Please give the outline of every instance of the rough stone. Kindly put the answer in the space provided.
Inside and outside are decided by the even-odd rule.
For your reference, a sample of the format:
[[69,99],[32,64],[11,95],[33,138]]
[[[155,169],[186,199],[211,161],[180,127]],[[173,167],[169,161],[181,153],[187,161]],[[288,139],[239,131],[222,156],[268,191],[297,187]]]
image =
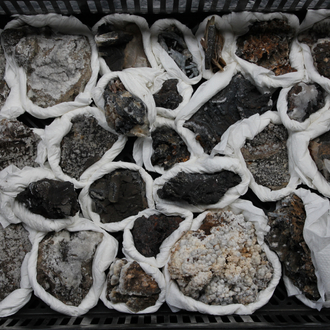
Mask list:
[[285,273],[298,288],[305,294],[308,299],[314,300],[318,300],[320,297],[317,287],[317,280],[314,267],[311,258],[311,253],[303,237],[303,232],[306,216],[303,202],[297,195],[291,194],[280,201],[280,204],[276,210],[268,213],[268,224],[271,228],[265,237],[265,240],[268,244],[270,248],[276,252],[285,269]]
[[250,26],[248,32],[237,39],[237,46],[236,55],[243,59],[261,66],[273,71],[276,75],[280,75],[291,72],[296,71],[290,64],[290,49],[292,41],[295,35],[294,28],[290,27],[286,19],[273,19],[268,21],[257,21]]
[[190,157],[190,153],[185,143],[178,133],[173,129],[166,126],[162,126],[157,128],[151,133],[152,141],[153,153],[151,157],[151,161],[153,165],[158,165],[162,167],[166,170],[170,169],[174,164],[187,161]]
[[78,179],[86,169],[101,159],[104,154],[110,149],[117,140],[118,136],[102,128],[94,117],[81,115],[72,119],[72,127],[69,133],[65,136],[63,138],[61,142],[61,157],[60,166],[63,172],[74,178]]
[[288,133],[283,125],[277,125],[270,123],[263,131],[258,134],[251,140],[247,140],[241,150],[247,166],[256,181],[259,185],[265,186],[273,190],[283,189],[288,183],[290,179],[287,146]]
[[0,301],[6,298],[13,291],[20,288],[21,274],[21,266],[26,254],[31,250],[32,246],[29,239],[29,234],[22,224],[12,224],[4,228],[0,224],[0,296]]
[[0,110],[4,105],[10,92],[10,90],[4,78],[5,74],[6,60],[3,49],[0,44]]
[[162,87],[157,93],[153,94],[154,99],[157,107],[162,107],[164,108],[173,110],[177,108],[181,102],[182,102],[183,98],[178,92],[177,88],[178,80],[176,79],[168,79],[163,83]]
[[323,76],[330,79],[330,70],[329,66],[330,56],[330,40],[319,41],[312,49],[312,51],[314,62],[314,64],[318,72]]
[[230,171],[224,170],[216,173],[192,173],[180,172],[163,185],[164,186],[157,191],[158,196],[163,199],[167,200],[180,202],[184,201],[194,205],[205,204],[214,204],[218,202],[229,189],[237,185],[242,181],[239,175]]
[[2,170],[8,166],[12,164],[16,166],[21,169],[25,166],[37,167],[38,165],[35,161],[37,154],[37,146],[40,141],[40,137],[35,134],[33,130],[17,120],[2,119],[0,122],[0,170]]
[[164,240],[168,237],[178,228],[180,224],[184,219],[178,216],[167,216],[162,214],[158,215],[154,214],[147,218],[144,216],[137,218],[134,223],[134,226],[131,230],[132,235],[134,240],[134,246],[143,256],[148,257],[156,257],[160,250],[159,249]]
[[50,219],[61,219],[66,218],[69,216],[74,216],[79,210],[79,204],[77,198],[77,194],[72,183],[48,179],[44,179],[30,183],[27,188],[17,195],[16,200],[17,201],[22,204],[33,213],[38,214]]
[[67,305],[74,306],[79,306],[88,293],[93,284],[92,265],[95,252],[103,237],[103,233],[88,231],[70,232],[62,229],[62,231],[48,233],[39,244],[37,264],[37,282],[49,293]]
[[146,196],[146,186],[139,172],[123,169],[119,169],[105,175],[101,178],[92,183],[89,190],[89,194],[92,200],[92,210],[100,215],[101,222],[105,223],[116,222],[120,221],[141,211],[149,207]]
[[123,259],[116,259],[114,263],[111,266],[107,278],[107,297],[113,304],[121,303],[125,303],[129,309],[136,313],[148,307],[155,305],[155,304],[159,297],[160,290],[157,283],[150,275],[146,274],[139,264],[135,261],[129,262]]
[[104,91],[104,95],[105,105],[104,104],[106,118],[108,125],[114,129],[118,133],[130,136],[139,135],[149,135],[149,125],[147,115],[147,108],[144,102],[138,97],[130,93],[121,82],[119,78],[110,80]]
[[185,127],[193,131],[196,135],[196,139],[204,149],[204,151],[210,154],[212,150],[220,141],[223,134],[229,127],[240,119],[247,118],[256,113],[261,114],[272,109],[271,93],[260,93],[256,87],[249,80],[244,78],[242,74],[236,74],[233,78],[229,85],[210,99],[188,120],[184,124]]
[[44,108],[52,106],[64,102],[73,101],[78,94],[83,91],[92,74],[91,63],[91,48],[87,38],[88,37],[76,35],[67,35],[56,32],[47,27],[41,28],[36,28],[24,26],[23,28],[3,30],[2,37],[4,41],[4,49],[9,55],[13,55],[18,66],[23,67],[27,75],[27,95],[34,104]]

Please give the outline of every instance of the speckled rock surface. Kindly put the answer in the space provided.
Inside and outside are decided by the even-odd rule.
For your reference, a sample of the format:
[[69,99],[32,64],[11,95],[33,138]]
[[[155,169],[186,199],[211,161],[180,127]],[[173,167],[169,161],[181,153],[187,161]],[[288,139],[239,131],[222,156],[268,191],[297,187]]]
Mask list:
[[286,129],[283,125],[275,125],[271,123],[251,140],[246,140],[245,144],[241,149],[242,154],[248,168],[252,174],[256,182],[260,185],[265,186],[273,190],[277,190],[285,187],[288,183],[290,179],[287,146],[288,133]]
[[92,73],[91,66],[91,48],[87,38],[88,37],[76,35],[66,35],[52,31],[49,27],[39,28],[25,26],[17,29],[6,29],[2,34],[4,49],[9,55],[13,55],[18,66],[23,67],[27,75],[27,95],[34,104],[44,108],[49,107],[64,102],[73,101],[78,94],[83,91],[90,78]]
[[139,264],[136,261],[128,262],[124,259],[116,259],[114,263],[111,266],[107,278],[107,298],[114,304],[121,303],[125,303],[130,310],[137,312],[154,305],[158,299],[160,291],[158,284],[150,275],[146,274]]
[[3,49],[0,44],[0,110],[4,105],[9,94],[10,90],[4,78],[5,74],[6,61]]
[[311,254],[309,249],[303,238],[303,232],[306,216],[305,209],[302,200],[293,193],[280,201],[280,206],[273,212],[268,212],[268,224],[271,228],[264,240],[269,244],[269,247],[277,253],[281,262],[285,270],[285,274],[290,278],[294,285],[298,287],[306,296],[310,300],[318,300],[320,297],[317,287],[317,280],[314,267],[311,258]]
[[0,301],[7,297],[13,291],[20,288],[21,274],[21,266],[26,254],[31,250],[32,246],[29,239],[29,234],[22,224],[12,224],[5,228],[0,225]]
[[181,102],[182,102],[183,98],[179,93],[177,88],[178,80],[176,79],[168,79],[163,83],[162,87],[157,93],[153,94],[154,99],[157,107],[162,107],[164,108],[173,110],[177,108]]
[[12,164],[16,166],[21,169],[25,166],[35,167],[39,166],[35,161],[37,154],[37,146],[40,141],[40,137],[35,134],[31,129],[22,123],[17,120],[0,119],[0,170]]
[[85,170],[99,160],[113,145],[117,141],[118,136],[102,128],[94,117],[79,115],[72,120],[72,127],[69,133],[61,140],[61,157],[60,166],[63,172],[74,178],[78,179]]

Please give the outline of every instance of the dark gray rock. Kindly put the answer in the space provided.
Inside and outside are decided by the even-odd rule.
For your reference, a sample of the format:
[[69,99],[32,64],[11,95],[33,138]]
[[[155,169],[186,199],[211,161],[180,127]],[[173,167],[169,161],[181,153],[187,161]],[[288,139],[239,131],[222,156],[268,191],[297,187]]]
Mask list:
[[10,90],[4,78],[5,74],[6,60],[3,49],[0,44],[0,110],[4,105],[10,92]]
[[173,110],[177,108],[181,102],[182,102],[183,98],[178,92],[177,88],[178,80],[176,79],[168,79],[163,83],[162,87],[157,93],[153,94],[154,99],[157,107],[162,107],[164,108]]

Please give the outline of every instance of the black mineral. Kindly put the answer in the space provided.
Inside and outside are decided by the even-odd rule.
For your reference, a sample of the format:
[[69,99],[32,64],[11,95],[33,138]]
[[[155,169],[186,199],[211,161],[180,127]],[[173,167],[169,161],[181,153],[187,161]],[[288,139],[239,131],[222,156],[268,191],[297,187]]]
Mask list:
[[182,102],[183,98],[178,92],[177,88],[178,80],[176,79],[168,79],[163,83],[162,87],[157,93],[153,94],[154,99],[157,107],[162,107],[164,108],[173,110],[177,108],[181,102]]

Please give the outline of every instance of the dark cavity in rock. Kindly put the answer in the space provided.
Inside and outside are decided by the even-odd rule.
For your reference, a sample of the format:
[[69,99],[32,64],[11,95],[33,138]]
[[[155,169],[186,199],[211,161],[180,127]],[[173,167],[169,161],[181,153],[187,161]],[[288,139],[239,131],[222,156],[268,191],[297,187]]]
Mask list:
[[193,131],[196,135],[196,139],[201,145],[206,153],[210,154],[213,148],[219,143],[224,132],[233,124],[242,119],[247,118],[257,113],[261,114],[272,109],[272,101],[270,92],[265,93],[261,93],[249,80],[244,78],[242,74],[236,74],[233,78],[229,85],[210,99],[188,120],[184,124],[185,127]]
[[108,125],[114,129],[117,133],[131,136],[138,135],[148,135],[149,131],[149,125],[147,117],[147,108],[144,102],[138,97],[130,93],[121,82],[119,78],[117,78],[109,81],[109,82],[104,91],[104,95],[105,105],[104,104],[106,118]]
[[230,171],[224,170],[217,173],[190,173],[180,172],[174,177],[164,184],[164,186],[157,191],[158,196],[163,199],[167,200],[180,202],[184,201],[194,205],[205,204],[215,204],[223,197],[227,190],[237,185],[241,182],[241,177],[237,174]]
[[178,228],[180,224],[184,219],[178,216],[167,216],[162,214],[158,215],[154,214],[147,218],[144,216],[137,218],[134,223],[134,226],[131,231],[134,241],[135,248],[145,257],[156,257],[160,251],[160,247],[164,240],[168,237]]
[[67,305],[74,306],[79,306],[88,293],[93,284],[92,265],[95,252],[104,235],[98,232],[87,231],[71,232],[63,230],[61,231],[48,233],[39,244],[37,264],[37,282],[49,293]]
[[105,223],[116,222],[120,221],[141,211],[149,207],[146,196],[146,186],[139,172],[125,169],[119,169],[107,174],[98,180],[92,183],[89,189],[89,194],[92,200],[92,210],[100,215],[101,222]]
[[283,189],[288,183],[290,179],[287,145],[288,133],[286,129],[283,125],[275,125],[271,123],[251,140],[246,140],[245,145],[242,147],[241,151],[247,166],[254,178],[257,184],[268,187],[273,190]]
[[74,216],[79,210],[79,204],[77,198],[77,194],[72,183],[48,179],[44,179],[30,183],[27,188],[17,195],[16,200],[17,201],[22,204],[33,213],[38,214],[50,219],[61,219],[66,218],[69,216]]
[[162,87],[157,93],[153,94],[154,99],[157,107],[162,107],[164,108],[173,110],[177,108],[181,102],[182,102],[183,98],[178,92],[177,88],[178,80],[176,79],[168,79],[163,83]]
[[151,133],[152,141],[153,153],[151,157],[151,161],[154,166],[158,165],[162,167],[167,170],[177,163],[186,161],[190,159],[190,154],[185,143],[177,132],[173,129],[166,126],[162,126],[157,128]]
[[121,303],[125,303],[127,307],[135,313],[145,309],[148,307],[155,305],[159,297],[160,289],[156,281],[142,269],[140,265],[136,262],[128,262],[124,259],[116,259],[114,263],[111,266],[107,278],[107,298],[114,304]]
[[290,64],[290,52],[291,44],[295,35],[295,31],[288,23],[286,19],[273,19],[268,21],[257,21],[250,26],[248,32],[237,39],[237,46],[236,55],[243,59],[261,66],[272,71],[277,75],[280,75],[291,72],[296,71]]
[[2,119],[0,122],[0,170],[2,170],[11,164],[16,166],[21,169],[26,166],[35,167],[39,165],[35,162],[37,155],[37,147],[40,141],[40,137],[33,132],[33,130],[17,120]]
[[69,133],[65,136],[63,138],[61,142],[61,156],[60,167],[62,168],[63,172],[76,179],[80,177],[85,170],[101,159],[104,154],[110,149],[117,140],[118,136],[106,130],[100,126],[95,118],[90,116],[79,115],[72,119],[72,127]]
[[265,236],[265,240],[271,249],[275,251],[283,265],[286,274],[296,286],[305,294],[308,299],[314,300],[318,300],[320,297],[317,287],[317,280],[314,267],[311,258],[311,253],[303,237],[303,231],[306,215],[302,200],[293,193],[280,201],[279,205],[275,211],[268,213],[268,224],[271,228],[267,235]]

